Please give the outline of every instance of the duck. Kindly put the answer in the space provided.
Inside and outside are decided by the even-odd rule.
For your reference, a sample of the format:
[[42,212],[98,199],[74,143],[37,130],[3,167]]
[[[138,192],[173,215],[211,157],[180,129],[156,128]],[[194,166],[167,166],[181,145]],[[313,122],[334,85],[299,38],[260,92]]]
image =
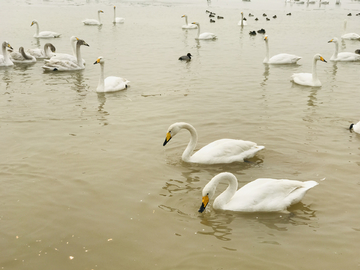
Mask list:
[[5,40],[2,44],[2,55],[0,55],[0,66],[13,66],[14,64],[10,58],[10,56],[8,50],[8,49],[12,51],[13,49],[10,44],[6,41]]
[[188,54],[180,57],[179,58],[178,60],[182,60],[189,61],[191,60],[191,55],[192,57],[191,53],[186,53]]
[[178,122],[173,124],[168,128],[163,146],[165,146],[180,130],[185,129],[189,131],[191,136],[190,141],[182,155],[182,160],[189,163],[210,164],[221,164],[237,162],[244,162],[244,160],[255,156],[257,152],[265,148],[264,146],[258,146],[255,142],[232,139],[223,139],[217,140],[203,147],[193,154],[193,152],[196,146],[198,137],[196,130],[191,124],[183,122]]
[[296,55],[284,53],[279,54],[275,55],[270,58],[269,57],[269,52],[268,37],[267,34],[264,38],[266,46],[266,56],[263,62],[263,63],[268,64],[297,64],[297,60],[298,62],[302,57]]
[[198,29],[198,36],[194,39],[201,40],[212,40],[217,39],[217,36],[214,34],[209,32],[205,32],[200,34],[200,24],[197,22],[195,22],[191,23],[197,25]]
[[182,29],[196,29],[198,28],[197,25],[191,24],[193,23],[188,24],[188,16],[186,15],[184,15],[180,18],[185,18],[185,25],[182,26]]
[[244,21],[243,12],[241,12],[241,18],[239,22],[238,21],[238,25],[243,26],[247,25],[247,23],[245,19]]
[[94,19],[86,19],[82,21],[84,24],[85,25],[94,26],[98,26],[102,25],[100,17],[100,13],[105,13],[101,10],[98,10],[98,20]]
[[347,16],[352,16],[352,13],[348,13]]
[[224,19],[224,17],[222,16],[217,16],[217,19]]
[[250,13],[247,15],[250,17],[254,17],[254,15]]
[[256,32],[255,31],[251,31],[250,30],[249,35],[255,36],[256,34]]
[[62,35],[56,32],[50,31],[45,31],[39,32],[39,25],[37,21],[35,20],[33,20],[31,24],[31,26],[36,25],[36,32],[33,36],[33,37],[38,38],[58,38]]
[[205,186],[202,191],[202,203],[198,212],[202,213],[206,208],[210,200],[214,198],[215,192],[217,187],[220,182],[225,182],[228,184],[228,188],[218,196],[214,200],[212,207],[216,210],[223,210],[241,212],[287,212],[287,208],[292,205],[300,202],[303,198],[308,190],[318,185],[318,182],[311,180],[303,181],[284,179],[260,178],[250,182],[238,189],[238,180],[234,174],[227,172],[222,172],[213,177]]
[[264,34],[266,33],[265,29],[261,28],[263,29],[258,30],[257,33]]
[[255,21],[258,21],[258,18],[255,18]]
[[33,56],[29,54],[26,54],[23,47],[20,47],[19,50],[19,52],[11,52],[10,55],[11,58],[14,63],[32,63],[36,62],[36,58]]
[[76,58],[77,62],[73,62],[73,61],[66,58],[61,58],[53,57],[48,60],[45,60],[45,64],[41,67],[46,71],[69,71],[80,70],[85,69],[85,66],[82,60],[81,55],[80,48],[82,45],[86,46],[90,46],[83,40],[78,38],[76,45]]
[[264,13],[263,14],[262,16],[265,17],[268,15]]
[[[115,24],[119,23],[117,24],[121,24],[125,22],[125,19],[121,17],[116,17],[116,6],[114,6],[114,16],[113,23]],[[100,20],[100,15],[99,17],[99,22]]]
[[360,134],[360,120],[358,123],[354,124],[352,123],[350,126],[349,130],[352,131],[353,131]]
[[113,92],[123,90],[127,88],[130,82],[126,79],[119,77],[111,76],[104,78],[104,66],[105,62],[102,56],[101,56],[93,63],[96,64],[100,64],[101,69],[101,73],[97,89],[95,90],[98,92]]
[[27,50],[27,53],[33,56],[37,59],[48,59],[52,57],[56,51],[56,50],[55,46],[51,43],[46,43],[43,49],[38,48],[30,49]]
[[266,18],[266,21],[270,21],[270,19],[268,18]]
[[277,17],[277,15],[274,15],[273,18],[276,19]]
[[291,78],[291,82],[292,81],[297,84],[306,86],[310,86],[319,87],[322,85],[320,81],[317,76],[316,65],[317,61],[321,61],[327,63],[327,61],[319,54],[315,54],[313,58],[312,73],[294,73]]
[[360,49],[358,49],[356,50],[355,51],[356,54],[360,54]]
[[215,23],[216,21],[212,19],[210,19],[210,23]]
[[341,62],[348,61],[360,61],[360,55],[352,52],[338,52],[339,48],[338,40],[336,37],[327,42],[330,43],[335,43],[335,51],[331,58],[329,59],[332,61],[343,61]]
[[290,13],[285,14],[288,16],[289,16],[293,15]]
[[341,37],[342,39],[351,40],[360,40],[360,35],[356,33],[345,33],[346,32],[347,24],[347,20],[344,20],[344,31],[345,35],[344,33]]

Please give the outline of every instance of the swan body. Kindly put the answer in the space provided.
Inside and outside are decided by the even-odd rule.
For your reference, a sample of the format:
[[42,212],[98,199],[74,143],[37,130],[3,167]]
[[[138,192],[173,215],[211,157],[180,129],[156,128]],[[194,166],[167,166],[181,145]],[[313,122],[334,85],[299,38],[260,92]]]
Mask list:
[[96,90],[98,92],[113,92],[123,90],[127,88],[130,81],[120,77],[110,76],[106,78],[104,78],[104,65],[105,61],[104,61],[103,57],[100,56],[94,63],[95,64],[100,64],[101,70],[101,75],[100,77],[98,86]]
[[14,63],[32,63],[36,62],[36,58],[33,56],[29,54],[26,54],[23,47],[20,47],[19,50],[19,52],[12,52],[10,55]]
[[217,39],[217,36],[214,34],[209,32],[205,32],[200,34],[200,24],[197,22],[195,22],[191,23],[197,25],[198,29],[198,34],[197,38],[194,39],[203,40],[212,40]]
[[[71,61],[75,63],[75,64],[77,63],[76,48],[77,41],[80,39],[72,35],[72,37],[70,37],[70,43],[72,50],[72,54],[58,53],[56,53],[51,57],[54,61],[55,59],[59,60],[66,61]],[[82,64],[84,65],[86,64],[84,59],[82,59]]]
[[114,6],[114,18],[113,23],[117,24],[115,23],[117,23],[121,24],[125,22],[125,19],[120,17],[116,17],[116,6]]
[[198,28],[197,25],[193,24],[189,24],[188,22],[188,18],[187,15],[184,15],[180,18],[183,18],[184,16],[185,20],[185,25],[182,26],[182,29],[196,29]]
[[360,40],[360,35],[356,33],[345,33],[346,31],[347,24],[347,20],[344,20],[344,32],[345,34],[341,36],[342,39],[353,40]]
[[56,38],[60,37],[61,34],[57,33],[58,32],[49,31],[45,31],[39,32],[39,25],[37,21],[35,20],[33,20],[31,24],[31,26],[36,25],[36,32],[33,37],[38,38]]
[[312,69],[312,73],[295,73],[292,75],[292,79],[291,79],[294,83],[306,86],[314,86],[319,87],[322,85],[320,81],[317,76],[316,65],[317,61],[319,60],[324,62],[328,62],[319,54],[315,54],[317,55],[314,55]]
[[56,50],[55,46],[54,45],[50,43],[46,43],[44,46],[44,49],[37,48],[33,49],[29,49],[28,48],[27,53],[33,56],[37,59],[41,59],[50,58],[55,55],[53,54]]
[[85,65],[84,65],[81,57],[80,46],[84,45],[85,46],[90,46],[83,40],[79,39],[77,42],[76,47],[76,56],[77,62],[73,62],[72,60],[66,59],[61,59],[54,57],[50,58],[49,60],[45,60],[45,64],[42,68],[46,71],[67,71],[80,70],[85,68]]
[[266,56],[263,62],[263,63],[272,64],[296,64],[298,60],[302,59],[301,58],[301,57],[295,55],[289,54],[284,53],[278,54],[274,56],[269,59],[269,51],[268,38],[267,34],[264,38],[266,46]]
[[331,58],[329,59],[332,61],[360,61],[360,55],[352,52],[338,52],[339,49],[338,40],[337,38],[334,38],[327,42],[330,43],[335,43],[335,51]]
[[226,181],[229,185],[227,189],[217,197],[214,199],[213,208],[216,210],[224,210],[244,212],[274,212],[285,211],[288,207],[301,201],[305,195],[307,191],[318,184],[316,181],[302,181],[283,179],[259,178],[243,186],[242,188],[238,189],[238,183],[236,178],[232,173],[224,172],[213,177],[203,189],[202,194],[202,203],[199,212],[203,212],[208,204],[209,200],[213,198],[217,187],[220,181]]
[[98,10],[98,20],[94,19],[86,19],[82,21],[85,24],[83,25],[97,26],[102,25],[100,17],[100,13],[105,13],[101,10]]
[[4,41],[2,44],[2,55],[0,55],[0,66],[10,66],[14,65],[14,64],[10,58],[9,53],[7,49],[13,50],[13,49],[7,41]]
[[238,25],[243,26],[247,25],[247,23],[244,19],[243,14],[243,12],[241,12],[241,18],[239,22],[238,21]]
[[356,124],[351,124],[349,129],[354,131],[355,132],[360,134],[360,121]]
[[198,136],[196,131],[194,127],[187,123],[182,122],[178,122],[171,125],[168,129],[165,140],[163,144],[164,147],[170,140],[173,137],[182,129],[187,129],[190,133],[191,137],[190,141],[182,155],[182,160],[186,162],[192,163],[211,164],[216,164],[238,162],[243,162],[245,159],[253,157],[257,152],[265,148],[264,146],[259,146],[255,143],[250,141],[237,140],[233,139],[223,139],[217,140],[205,146],[193,154],[192,154],[196,146]]

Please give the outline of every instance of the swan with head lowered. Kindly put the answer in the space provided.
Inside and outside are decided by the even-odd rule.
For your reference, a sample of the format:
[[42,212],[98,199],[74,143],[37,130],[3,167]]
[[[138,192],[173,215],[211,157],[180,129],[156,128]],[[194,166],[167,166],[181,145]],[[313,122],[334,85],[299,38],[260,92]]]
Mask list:
[[194,39],[203,40],[213,40],[217,38],[218,37],[214,34],[209,32],[205,32],[200,34],[200,24],[198,22],[194,22],[191,24],[197,25],[198,29],[198,36]]
[[347,22],[347,20],[344,20],[344,31],[345,35],[344,33],[341,37],[342,39],[353,40],[360,40],[360,35],[356,33],[346,33]]
[[28,48],[27,53],[33,56],[37,59],[43,59],[50,58],[55,55],[54,54],[56,50],[55,46],[54,45],[50,43],[46,43],[43,49],[37,48],[33,49],[29,49]]
[[237,162],[242,162],[246,159],[253,157],[259,151],[265,148],[264,146],[258,146],[255,142],[232,139],[223,139],[217,140],[203,147],[193,154],[193,152],[196,146],[198,137],[196,130],[192,125],[184,122],[179,122],[171,125],[168,129],[163,146],[165,146],[180,130],[185,129],[189,131],[191,136],[190,141],[182,155],[182,159],[184,162],[205,164],[221,164]]
[[189,24],[188,21],[188,16],[186,15],[184,15],[180,18],[185,18],[185,25],[182,26],[182,29],[194,29],[198,28],[197,25],[193,24]]
[[113,92],[123,90],[127,88],[130,81],[120,77],[110,76],[105,78],[104,75],[104,66],[105,62],[103,58],[103,57],[100,56],[94,63],[95,64],[100,64],[101,69],[101,73],[97,89],[95,90],[98,92]]
[[[77,41],[80,39],[72,35],[72,37],[70,37],[70,43],[72,50],[72,54],[60,53],[54,53],[52,57],[51,57],[53,60],[58,59],[56,60],[71,61],[75,63],[75,64],[77,63],[76,48]],[[86,64],[84,59],[82,59],[82,64],[84,65]]]
[[352,123],[349,128],[350,131],[353,131],[360,134],[360,120],[358,123],[354,124]]
[[237,179],[232,173],[224,172],[213,177],[203,189],[202,194],[202,203],[199,212],[202,213],[208,204],[210,199],[214,198],[215,192],[218,185],[222,180],[228,183],[228,188],[215,199],[213,205],[213,209],[218,210],[224,210],[244,212],[282,212],[286,211],[288,207],[301,201],[305,195],[307,191],[318,184],[316,181],[302,181],[283,179],[260,178],[248,183],[239,189]]
[[319,87],[322,85],[317,75],[316,64],[318,60],[319,60],[326,63],[327,61],[319,54],[315,54],[313,58],[312,73],[294,73],[291,78],[291,82],[292,81],[297,84],[307,86],[314,86]]
[[61,34],[57,33],[58,32],[49,31],[45,31],[39,32],[39,25],[37,21],[35,20],[33,20],[31,24],[31,26],[36,25],[36,32],[33,37],[38,38],[56,38],[60,37]]
[[241,12],[241,18],[239,22],[238,23],[239,26],[243,26],[247,25],[247,23],[244,19],[243,14],[243,12]]
[[338,52],[339,48],[338,39],[336,38],[334,38],[327,42],[330,43],[334,43],[335,45],[335,51],[331,58],[329,59],[332,61],[360,61],[360,55],[352,52]]
[[102,25],[100,17],[100,13],[105,13],[101,10],[98,10],[98,20],[94,19],[86,19],[82,21],[85,24],[83,25],[97,26]]
[[14,63],[34,63],[36,62],[36,58],[33,56],[29,54],[26,54],[23,47],[20,47],[19,50],[19,52],[11,52],[10,54],[11,58]]
[[270,64],[296,64],[298,60],[302,59],[301,58],[301,57],[295,55],[284,53],[279,54],[272,56],[274,57],[269,58],[269,51],[268,38],[267,34],[264,38],[266,46],[266,56],[263,62],[263,63]]
[[10,56],[8,50],[8,49],[13,50],[13,49],[7,41],[4,41],[2,44],[2,55],[0,55],[0,66],[11,66],[15,64],[11,61]]
[[85,66],[83,63],[81,56],[80,48],[82,45],[86,46],[90,46],[83,40],[79,39],[77,42],[76,47],[76,57],[77,61],[76,63],[70,60],[59,59],[55,57],[50,58],[49,60],[45,60],[45,64],[42,68],[46,71],[69,71],[80,70],[85,68]]
[[113,22],[114,24],[118,23],[121,24],[125,22],[125,19],[121,17],[116,17],[116,6],[114,6],[114,18]]

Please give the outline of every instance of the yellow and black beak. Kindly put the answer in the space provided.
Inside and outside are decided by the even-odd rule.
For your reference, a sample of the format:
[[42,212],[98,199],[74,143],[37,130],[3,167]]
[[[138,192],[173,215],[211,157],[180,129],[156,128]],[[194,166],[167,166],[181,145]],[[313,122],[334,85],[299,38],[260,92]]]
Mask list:
[[172,137],[170,133],[171,132],[167,132],[165,140],[163,144],[164,147],[168,142],[169,142]]
[[329,43],[333,42],[333,40],[332,38],[330,41],[327,42]]
[[96,64],[100,63],[100,58],[99,58],[93,63]]
[[10,46],[10,45],[9,43],[7,46],[7,47],[12,50],[14,49]]
[[322,57],[320,57],[320,60],[326,63],[328,62]]
[[197,211],[201,213],[205,210],[205,209],[209,201],[209,199],[208,195],[207,195],[203,197],[202,200],[202,204],[199,210]]

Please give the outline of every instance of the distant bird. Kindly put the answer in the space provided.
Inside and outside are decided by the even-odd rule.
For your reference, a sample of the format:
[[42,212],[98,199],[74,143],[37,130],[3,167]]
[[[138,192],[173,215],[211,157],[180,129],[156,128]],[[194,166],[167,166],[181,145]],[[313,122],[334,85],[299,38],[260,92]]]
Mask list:
[[360,54],[360,49],[358,49],[356,50],[355,51],[356,54]]
[[255,18],[255,21],[258,21],[258,18]]
[[348,13],[347,16],[352,16],[352,14],[350,13]]
[[288,16],[289,16],[293,15],[290,13],[285,14]]
[[257,33],[264,34],[266,33],[265,29],[261,28],[263,29],[258,30]]
[[273,18],[276,19],[277,17],[277,15],[274,15]]
[[249,14],[248,16],[250,17],[254,17],[254,15],[250,13]]
[[186,53],[188,54],[180,57],[179,58],[178,60],[182,60],[189,61],[191,60],[191,56],[193,56],[189,53]]
[[212,18],[210,17],[214,17],[216,16],[212,14],[214,13],[210,13],[209,17]]
[[263,16],[266,17],[268,15],[264,13],[263,12]]
[[266,21],[270,21],[270,19],[268,18],[266,18]]
[[216,21],[210,18],[210,23],[215,23]]
[[256,35],[256,31],[251,31],[250,30],[249,35],[254,35],[252,36]]
[[246,17],[244,17],[243,20],[246,21],[247,21]]
[[222,16],[217,16],[217,19],[224,19],[224,17]]
[[206,13],[211,13],[211,11],[207,10],[206,9]]
[[360,13],[357,13],[356,16],[360,16]]

